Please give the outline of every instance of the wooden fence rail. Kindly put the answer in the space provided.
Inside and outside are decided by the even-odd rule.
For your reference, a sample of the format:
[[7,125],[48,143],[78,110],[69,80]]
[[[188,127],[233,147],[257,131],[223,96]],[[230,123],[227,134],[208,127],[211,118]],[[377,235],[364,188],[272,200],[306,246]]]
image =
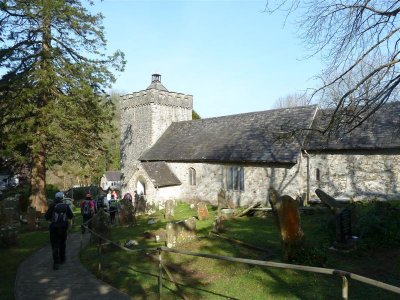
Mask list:
[[[317,273],[342,277],[342,299],[348,299],[348,280],[351,279],[370,285],[398,294],[400,294],[400,287],[387,284],[383,282],[372,279],[349,272],[341,270],[308,266],[282,263],[268,261],[264,261],[218,255],[205,253],[197,253],[165,247],[136,249],[134,250],[127,248],[107,239],[85,226],[88,231],[105,241],[107,244],[111,244],[127,252],[151,251],[155,251],[158,253],[159,263],[158,286],[159,298],[162,299],[162,272],[163,268],[162,251],[166,252],[205,258],[214,259],[260,266],[287,269]],[[101,270],[101,245],[99,248],[99,270]]]

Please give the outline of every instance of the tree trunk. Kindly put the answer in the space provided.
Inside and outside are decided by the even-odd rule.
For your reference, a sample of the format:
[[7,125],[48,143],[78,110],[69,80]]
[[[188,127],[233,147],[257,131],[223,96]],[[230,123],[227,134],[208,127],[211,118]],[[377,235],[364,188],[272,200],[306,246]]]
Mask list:
[[43,149],[33,156],[31,176],[30,182],[31,186],[30,201],[32,207],[36,209],[37,212],[45,213],[48,207],[46,199],[45,186],[46,186],[45,181],[46,172],[45,159],[45,152]]

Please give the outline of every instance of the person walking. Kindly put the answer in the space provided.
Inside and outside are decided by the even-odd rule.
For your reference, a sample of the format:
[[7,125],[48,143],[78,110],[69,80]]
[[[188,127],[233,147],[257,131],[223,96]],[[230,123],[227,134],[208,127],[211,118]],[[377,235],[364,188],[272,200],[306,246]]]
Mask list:
[[66,245],[68,225],[68,219],[73,219],[73,213],[69,205],[63,202],[64,194],[61,192],[57,192],[55,195],[55,200],[49,207],[45,215],[45,219],[51,222],[49,226],[51,247],[52,249],[53,265],[53,269],[55,270],[59,269],[59,264],[63,264],[66,259]]
[[83,223],[81,227],[82,231],[82,234],[85,233],[85,225],[87,225],[90,229],[91,227],[90,221],[93,216],[95,213],[95,204],[91,196],[91,194],[87,193],[89,194],[86,194],[85,200],[81,202],[81,214],[83,218]]
[[118,200],[112,199],[109,201],[109,205],[110,223],[113,225],[117,224],[115,222],[116,213],[117,214],[118,212]]

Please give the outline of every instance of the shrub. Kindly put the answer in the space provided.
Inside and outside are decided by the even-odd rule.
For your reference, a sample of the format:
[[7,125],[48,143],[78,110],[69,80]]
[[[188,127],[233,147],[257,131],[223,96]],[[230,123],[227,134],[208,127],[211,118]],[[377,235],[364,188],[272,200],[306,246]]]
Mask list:
[[400,207],[390,202],[374,201],[364,204],[360,204],[356,206],[357,211],[358,221],[355,225],[354,231],[361,237],[361,246],[371,249],[380,248],[387,248],[395,246],[400,246]]

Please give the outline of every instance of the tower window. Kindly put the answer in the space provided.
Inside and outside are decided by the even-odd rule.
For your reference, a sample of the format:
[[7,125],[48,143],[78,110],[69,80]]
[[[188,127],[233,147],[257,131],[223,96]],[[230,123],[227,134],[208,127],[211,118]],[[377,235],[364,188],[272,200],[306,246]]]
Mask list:
[[227,174],[227,186],[229,190],[245,191],[244,190],[244,169],[243,167],[239,167],[233,166],[234,167],[229,167]]
[[189,184],[193,186],[196,185],[196,170],[193,168],[189,168]]
[[317,168],[316,169],[315,175],[316,181],[320,181],[320,170],[321,169]]

